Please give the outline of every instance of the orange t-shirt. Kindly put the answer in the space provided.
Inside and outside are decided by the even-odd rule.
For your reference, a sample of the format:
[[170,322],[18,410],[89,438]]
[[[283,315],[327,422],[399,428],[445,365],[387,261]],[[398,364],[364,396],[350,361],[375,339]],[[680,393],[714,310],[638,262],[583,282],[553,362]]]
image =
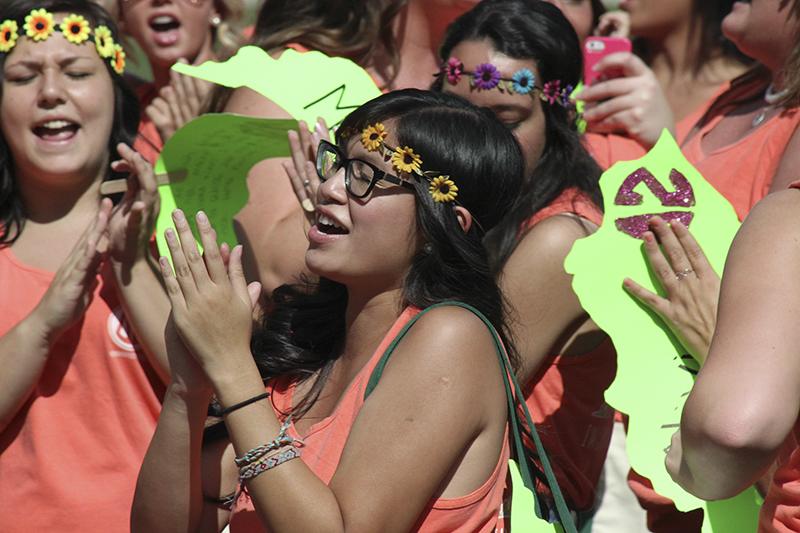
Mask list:
[[600,167],[605,171],[618,161],[626,161],[639,159],[644,156],[647,152],[639,143],[627,137],[611,134],[600,134],[588,132],[582,136],[584,145]]
[[[47,362],[31,396],[0,436],[0,530],[4,533],[26,533],[43,531],[74,532],[129,532],[130,512],[139,469],[155,428],[160,408],[159,394],[162,386],[127,332],[110,269],[106,266],[83,320],[66,331],[53,346]],[[4,335],[32,311],[52,282],[55,275],[21,264],[6,246],[0,249],[0,293],[3,303],[0,315],[0,336]]]
[[687,158],[697,169],[733,206],[741,221],[757,202],[766,196],[788,143],[800,123],[800,112],[797,108],[786,110],[766,121],[741,140],[708,153],[702,149],[702,139],[724,118],[724,113],[720,113],[710,119],[690,138],[682,145],[682,151]]
[[[332,414],[309,428],[303,439],[305,443],[302,449],[301,460],[327,485],[335,473],[349,434],[362,406],[369,377],[389,345],[407,322],[420,311],[415,308],[407,308],[391,328],[372,357],[352,382]],[[432,499],[413,530],[421,532],[485,532],[502,531],[503,526],[500,512],[504,495],[508,460],[510,452],[507,438],[494,471],[482,486],[464,497],[445,499]],[[257,516],[252,503],[246,493],[242,493],[234,505],[230,522],[231,533],[260,532],[265,530]],[[271,382],[267,388],[272,393],[271,398],[275,412],[280,417],[291,409],[294,385],[285,381]],[[293,425],[289,427],[289,435],[299,437]]]
[[[596,489],[605,460],[613,428],[613,410],[605,404],[604,393],[616,376],[616,354],[611,341],[607,340],[590,352],[579,356],[564,357],[556,354],[550,356],[534,379],[525,388],[526,402],[554,469],[561,489],[571,507],[577,510],[588,510],[595,504]],[[575,188],[566,190],[549,205],[533,215],[525,227],[529,228],[552,216],[571,213],[598,225],[602,222],[602,213],[586,194]]]

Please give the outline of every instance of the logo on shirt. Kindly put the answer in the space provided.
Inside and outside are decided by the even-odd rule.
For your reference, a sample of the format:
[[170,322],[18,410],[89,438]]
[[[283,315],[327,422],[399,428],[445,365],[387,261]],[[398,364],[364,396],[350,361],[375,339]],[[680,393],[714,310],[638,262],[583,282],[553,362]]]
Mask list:
[[124,315],[121,308],[117,307],[109,315],[107,322],[107,330],[110,338],[113,344],[116,349],[109,350],[109,356],[114,357],[132,359],[136,360],[138,357],[135,351],[137,346],[129,334],[127,327],[127,320]]

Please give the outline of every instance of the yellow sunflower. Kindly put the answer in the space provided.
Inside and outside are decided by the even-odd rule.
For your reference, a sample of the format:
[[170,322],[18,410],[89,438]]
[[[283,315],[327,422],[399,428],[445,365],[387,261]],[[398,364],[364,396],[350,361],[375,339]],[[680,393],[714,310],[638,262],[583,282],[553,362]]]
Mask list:
[[420,173],[420,170],[422,163],[421,157],[414,152],[412,148],[405,146],[407,147],[396,148],[391,157],[391,163],[398,172],[415,173]]
[[387,135],[384,125],[381,123],[377,123],[367,127],[362,132],[361,142],[365,149],[371,152],[379,149],[383,143]]
[[101,25],[94,30],[94,37],[97,50],[99,55],[103,58],[109,58],[113,56],[115,51],[115,43],[111,31],[108,27]]
[[429,187],[429,192],[436,203],[445,203],[450,202],[456,199],[458,195],[458,188],[455,183],[447,176],[437,176],[431,180]]
[[54,30],[54,26],[53,15],[44,9],[33,9],[30,14],[25,17],[25,22],[23,28],[27,36],[35,41],[41,41],[50,37]]
[[13,49],[18,39],[18,25],[16,21],[12,20],[4,20],[0,26],[0,52],[6,53]]
[[83,16],[74,14],[69,14],[62,22],[60,26],[61,32],[67,40],[75,44],[80,44],[89,39],[91,31],[88,21]]
[[123,48],[118,44],[114,44],[114,52],[113,56],[110,61],[112,67],[116,73],[121,75],[124,72],[126,63],[126,55]]

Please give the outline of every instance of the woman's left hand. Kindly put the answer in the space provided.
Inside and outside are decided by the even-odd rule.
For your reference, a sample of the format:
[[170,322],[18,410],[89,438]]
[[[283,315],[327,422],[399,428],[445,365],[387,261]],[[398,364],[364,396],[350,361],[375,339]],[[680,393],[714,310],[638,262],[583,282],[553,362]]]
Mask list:
[[116,146],[121,159],[112,163],[112,168],[118,172],[128,172],[127,189],[121,202],[115,208],[108,223],[109,245],[109,256],[114,263],[130,266],[137,261],[147,258],[149,251],[148,246],[154,230],[160,207],[160,200],[155,176],[151,165],[138,153],[123,143]]
[[216,241],[216,234],[204,212],[198,212],[196,220],[204,253],[200,254],[190,227],[182,211],[174,210],[173,217],[177,233],[168,228],[165,233],[175,272],[163,256],[160,262],[165,285],[171,302],[174,321],[181,338],[214,385],[231,381],[251,371],[253,366],[250,344],[252,325],[252,311],[260,294],[260,284],[255,282],[248,285],[243,274],[241,258],[242,245],[233,248],[227,269]]
[[665,298],[646,289],[629,278],[624,279],[624,287],[641,302],[659,315],[682,344],[701,365],[707,356],[715,326],[720,287],[720,278],[711,266],[702,250],[686,227],[676,220],[669,224],[658,217],[651,219],[651,226],[659,240],[650,232],[644,233],[645,249],[652,270],[667,293]]

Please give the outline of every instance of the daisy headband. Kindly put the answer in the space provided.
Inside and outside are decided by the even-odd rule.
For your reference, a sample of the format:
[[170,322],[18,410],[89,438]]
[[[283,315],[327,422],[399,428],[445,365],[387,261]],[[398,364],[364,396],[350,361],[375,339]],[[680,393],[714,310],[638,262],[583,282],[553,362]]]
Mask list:
[[[113,70],[120,75],[124,72],[126,61],[126,55],[123,48],[114,41],[111,30],[106,26],[100,25],[93,29],[85,17],[75,14],[68,14],[59,25],[55,23],[53,14],[44,9],[34,9],[25,18],[22,27],[23,35],[36,42],[44,41],[51,37],[55,31],[60,31],[67,40],[76,45],[81,45],[92,38],[96,49],[101,58],[108,60]],[[0,53],[10,53],[16,45],[20,36],[20,29],[16,20],[5,19],[0,25]]]
[[362,146],[369,152],[378,152],[383,156],[385,161],[391,161],[393,168],[399,173],[413,174],[429,183],[428,192],[436,203],[445,203],[454,202],[458,195],[458,187],[450,176],[436,171],[426,171],[422,169],[423,162],[421,156],[410,147],[406,146],[394,148],[385,143],[385,139],[388,133],[382,123],[375,123],[363,129],[361,135]]
[[560,80],[552,80],[547,82],[542,86],[537,85],[537,80],[535,75],[530,69],[524,68],[518,70],[510,77],[503,77],[498,68],[490,63],[484,63],[479,65],[472,71],[465,70],[464,63],[452,56],[441,68],[440,72],[435,76],[443,76],[451,86],[459,83],[463,76],[469,76],[470,86],[480,91],[496,89],[503,93],[526,95],[530,95],[552,105],[559,105],[568,109],[572,109],[576,106],[571,98],[574,87],[568,84],[562,88]]

